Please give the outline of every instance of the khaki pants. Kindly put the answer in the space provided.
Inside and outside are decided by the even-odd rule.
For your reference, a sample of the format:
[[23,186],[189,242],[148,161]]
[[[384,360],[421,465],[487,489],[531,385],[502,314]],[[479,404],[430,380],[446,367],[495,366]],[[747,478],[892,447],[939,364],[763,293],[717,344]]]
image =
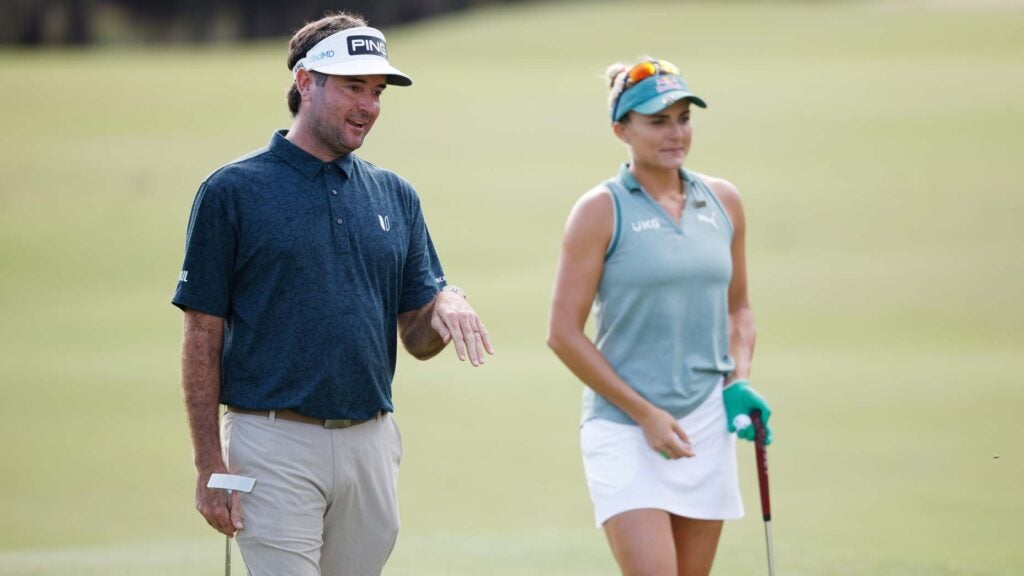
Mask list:
[[345,429],[326,429],[317,425],[261,416],[228,412],[223,417],[221,430],[230,473],[257,478],[253,493],[242,495],[243,528],[236,539],[250,576],[379,576],[395,544],[399,527],[396,487],[402,451],[400,432],[390,414]]

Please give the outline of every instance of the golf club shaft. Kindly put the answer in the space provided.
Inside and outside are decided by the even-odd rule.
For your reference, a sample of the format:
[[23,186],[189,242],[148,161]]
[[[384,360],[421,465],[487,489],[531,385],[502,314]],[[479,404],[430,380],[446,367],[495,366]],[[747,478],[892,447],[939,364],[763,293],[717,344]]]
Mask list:
[[755,447],[762,514],[765,524],[766,542],[769,570],[770,576],[774,576],[774,560],[771,530],[771,512],[766,447],[766,433],[760,410],[753,410],[750,415],[755,429]]
[[[226,535],[225,560],[225,576],[231,576],[231,537]],[[232,494],[232,490],[226,490],[229,514],[230,516],[230,509]]]

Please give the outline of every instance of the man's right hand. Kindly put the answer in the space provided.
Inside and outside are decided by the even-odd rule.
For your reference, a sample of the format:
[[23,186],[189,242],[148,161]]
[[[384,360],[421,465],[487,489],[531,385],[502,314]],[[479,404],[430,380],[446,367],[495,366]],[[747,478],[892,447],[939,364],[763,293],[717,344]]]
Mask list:
[[242,518],[241,493],[233,492],[229,504],[225,490],[207,488],[211,474],[215,472],[227,473],[227,469],[223,469],[199,474],[197,478],[196,499],[196,508],[212,528],[228,536],[233,536],[237,530],[244,529]]
[[242,526],[242,512],[238,493],[234,494],[229,507],[225,490],[206,488],[212,473],[227,473],[220,439],[218,414],[224,326],[224,319],[189,309],[184,312],[184,337],[182,347],[182,384],[197,473],[197,483],[195,499],[196,508],[214,529],[231,537]]

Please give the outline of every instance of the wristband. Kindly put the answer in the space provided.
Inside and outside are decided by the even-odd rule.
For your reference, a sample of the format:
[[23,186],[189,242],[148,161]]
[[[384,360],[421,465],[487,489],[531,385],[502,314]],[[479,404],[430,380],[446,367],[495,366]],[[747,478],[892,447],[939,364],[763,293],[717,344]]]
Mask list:
[[468,300],[466,293],[459,287],[452,284],[447,284],[442,290],[442,292],[448,292],[462,296],[464,299]]

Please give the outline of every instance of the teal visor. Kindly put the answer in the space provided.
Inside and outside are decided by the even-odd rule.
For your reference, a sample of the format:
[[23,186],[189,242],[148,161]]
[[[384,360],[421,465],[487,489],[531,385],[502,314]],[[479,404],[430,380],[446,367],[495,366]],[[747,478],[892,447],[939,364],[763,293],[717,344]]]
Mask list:
[[619,97],[612,112],[612,122],[618,122],[628,113],[632,111],[647,115],[659,112],[681,100],[687,100],[700,107],[707,108],[704,100],[690,92],[685,82],[681,76],[670,74],[662,74],[646,78],[638,83],[627,88]]

